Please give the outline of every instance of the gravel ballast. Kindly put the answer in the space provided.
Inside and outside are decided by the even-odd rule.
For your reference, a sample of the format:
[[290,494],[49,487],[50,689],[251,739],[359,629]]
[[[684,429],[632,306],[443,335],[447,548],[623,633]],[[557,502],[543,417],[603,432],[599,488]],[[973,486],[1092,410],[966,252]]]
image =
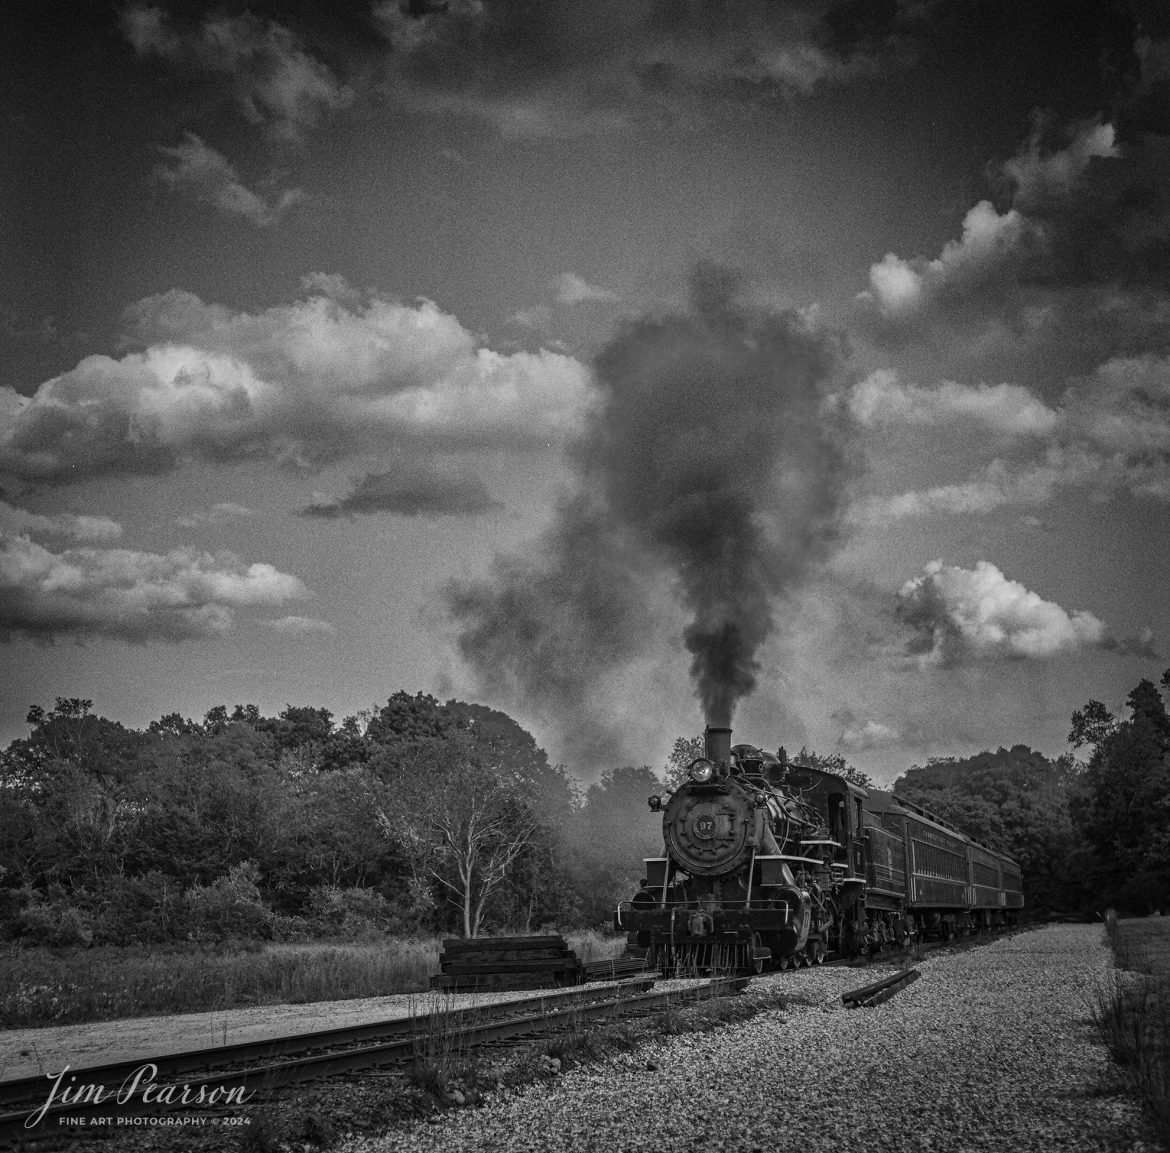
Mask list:
[[791,996],[789,1004],[712,1033],[664,1037],[638,1050],[494,1097],[483,1108],[453,1110],[435,1120],[344,1143],[345,1153],[449,1153],[453,1149],[498,1153],[541,1153],[558,1150],[744,1151],[947,1150],[1074,1151],[1078,1153],[1152,1153],[1154,1146],[1135,1102],[1122,1091],[1116,1068],[1091,1023],[1090,1006],[1110,975],[1112,958],[1099,925],[1057,925],[1026,932],[962,952],[932,955],[917,964],[922,978],[876,1009],[842,1009],[839,996],[892,970],[838,968],[768,977],[754,983],[760,995],[778,981]]

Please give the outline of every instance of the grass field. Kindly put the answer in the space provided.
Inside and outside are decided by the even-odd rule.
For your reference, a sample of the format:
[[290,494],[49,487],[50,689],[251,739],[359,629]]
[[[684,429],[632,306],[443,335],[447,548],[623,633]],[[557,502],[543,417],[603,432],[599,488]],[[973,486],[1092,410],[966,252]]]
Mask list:
[[[417,939],[393,939],[363,944],[306,943],[269,945],[258,949],[232,952],[160,951],[110,947],[68,951],[10,946],[0,950],[0,1028],[30,1027],[281,1003],[301,1003],[367,997],[426,990],[430,975],[439,971],[440,937]],[[616,955],[623,951],[626,940],[588,929],[563,933],[582,962]]]
[[1114,949],[1120,967],[1138,972],[1170,978],[1170,915],[1137,919],[1118,920],[1116,924],[1120,945],[1115,940]]
[[1170,1150],[1170,916],[1120,920],[1111,911],[1107,916],[1106,927],[1121,974],[1111,988],[1102,991],[1094,1015],[1117,1060],[1132,1078],[1134,1089],[1149,1107],[1162,1144]]

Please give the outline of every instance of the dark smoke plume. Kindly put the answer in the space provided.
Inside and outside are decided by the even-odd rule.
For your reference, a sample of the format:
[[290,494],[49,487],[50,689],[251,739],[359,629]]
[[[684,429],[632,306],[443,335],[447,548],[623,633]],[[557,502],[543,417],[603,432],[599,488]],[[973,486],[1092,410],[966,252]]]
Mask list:
[[594,687],[612,670],[632,659],[650,640],[647,609],[635,551],[623,549],[620,536],[596,500],[584,492],[561,503],[553,523],[527,557],[496,557],[488,579],[478,582],[452,582],[446,589],[447,609],[459,626],[459,648],[488,698],[546,716],[560,728],[565,742],[584,758],[605,760],[618,754],[612,724],[589,709]]
[[572,454],[581,495],[563,505],[552,528],[528,560],[499,560],[489,581],[452,586],[448,603],[460,629],[460,649],[487,691],[504,692],[518,703],[588,726],[590,692],[603,675],[639,655],[653,638],[648,588],[668,579],[691,618],[683,638],[692,657],[691,673],[708,723],[729,726],[736,704],[757,685],[760,647],[769,634],[780,602],[832,551],[838,536],[851,460],[846,413],[828,396],[842,362],[836,342],[795,314],[746,308],[737,302],[735,277],[725,269],[702,264],[691,276],[691,310],[686,314],[629,323],[596,359],[596,375],[606,403]]

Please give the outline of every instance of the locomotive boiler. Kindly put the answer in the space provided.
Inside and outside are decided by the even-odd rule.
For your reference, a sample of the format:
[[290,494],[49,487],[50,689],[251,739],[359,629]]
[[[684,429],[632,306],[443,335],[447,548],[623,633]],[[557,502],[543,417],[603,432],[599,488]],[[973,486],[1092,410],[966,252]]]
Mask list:
[[685,780],[668,798],[650,797],[650,809],[661,813],[664,855],[646,859],[642,887],[618,908],[614,921],[662,972],[682,970],[760,972],[766,967],[822,963],[828,954],[854,955],[909,942],[914,934],[947,936],[1001,922],[1022,905],[1017,867],[1010,858],[971,841],[952,826],[899,799],[816,768],[789,762],[782,748],[776,756],[746,744],[732,745],[730,728],[706,728],[704,755],[689,764]]

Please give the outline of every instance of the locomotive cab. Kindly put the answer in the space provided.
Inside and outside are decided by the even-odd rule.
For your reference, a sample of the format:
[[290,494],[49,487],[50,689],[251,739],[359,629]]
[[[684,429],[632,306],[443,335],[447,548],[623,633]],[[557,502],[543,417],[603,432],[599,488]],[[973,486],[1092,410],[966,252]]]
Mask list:
[[845,878],[862,878],[865,872],[863,811],[868,791],[843,777],[805,765],[790,764],[785,777],[785,785],[796,792],[821,815],[825,825],[822,837],[804,839],[805,846],[815,843],[832,850],[832,862],[834,869],[842,871]]

